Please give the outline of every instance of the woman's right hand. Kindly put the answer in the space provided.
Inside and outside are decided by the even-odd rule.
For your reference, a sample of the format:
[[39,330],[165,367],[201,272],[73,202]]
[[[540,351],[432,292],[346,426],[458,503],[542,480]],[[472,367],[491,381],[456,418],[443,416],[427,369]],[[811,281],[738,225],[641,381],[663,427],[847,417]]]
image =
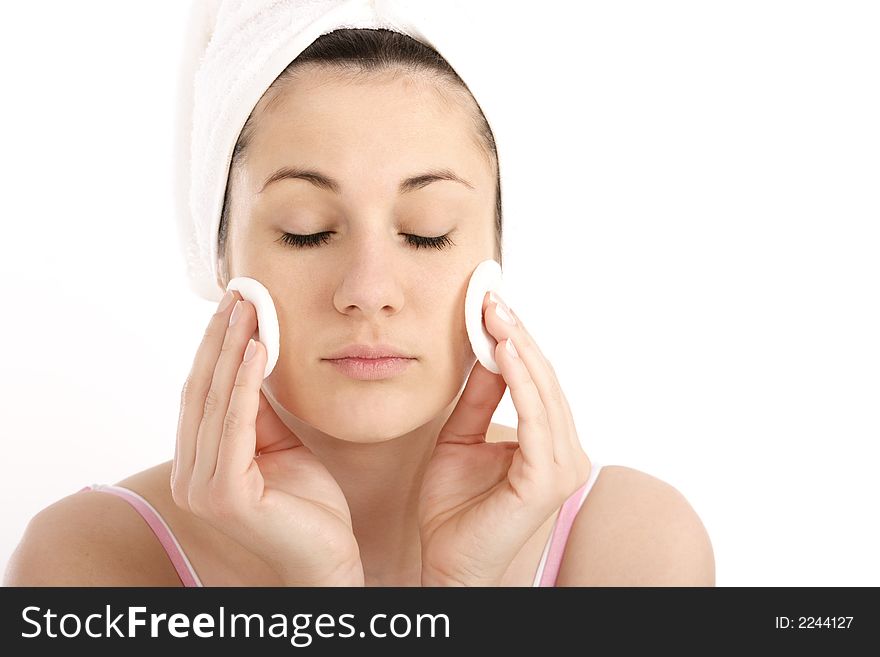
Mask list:
[[260,389],[268,352],[258,340],[253,358],[243,363],[245,349],[257,326],[255,306],[233,292],[240,305],[234,324],[228,325],[234,305],[213,314],[182,392],[171,484],[173,501],[228,536],[264,560],[290,586],[364,586],[364,576],[358,545],[353,534],[350,510],[341,488],[325,466],[282,422]]

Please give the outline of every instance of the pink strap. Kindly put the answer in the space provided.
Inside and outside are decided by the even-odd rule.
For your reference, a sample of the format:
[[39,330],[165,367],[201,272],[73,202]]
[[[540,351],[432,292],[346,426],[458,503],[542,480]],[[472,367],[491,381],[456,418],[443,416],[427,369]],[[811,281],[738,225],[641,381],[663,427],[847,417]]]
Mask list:
[[596,480],[603,465],[593,463],[588,480],[569,497],[563,504],[557,516],[551,536],[545,549],[536,579],[537,586],[546,587],[554,587],[562,561],[568,537],[577,514]]
[[185,587],[198,587],[203,585],[177,540],[164,520],[158,512],[148,501],[138,494],[124,487],[100,484],[93,484],[84,488],[77,492],[92,490],[110,493],[118,496],[128,501],[144,519],[157,537],[172,563]]

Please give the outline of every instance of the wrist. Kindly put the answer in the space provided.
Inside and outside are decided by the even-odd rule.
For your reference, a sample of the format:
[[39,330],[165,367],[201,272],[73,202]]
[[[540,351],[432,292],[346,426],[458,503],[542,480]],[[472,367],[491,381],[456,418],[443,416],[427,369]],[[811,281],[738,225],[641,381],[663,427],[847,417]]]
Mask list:
[[497,587],[501,585],[495,580],[478,580],[468,581],[459,579],[437,578],[423,576],[421,586],[424,587]]
[[421,576],[421,587],[496,587],[501,586],[499,577],[482,577],[462,576],[440,573],[423,568]]
[[363,569],[360,563],[356,563],[321,575],[314,575],[302,572],[292,573],[282,573],[281,578],[281,586],[288,587],[365,587]]

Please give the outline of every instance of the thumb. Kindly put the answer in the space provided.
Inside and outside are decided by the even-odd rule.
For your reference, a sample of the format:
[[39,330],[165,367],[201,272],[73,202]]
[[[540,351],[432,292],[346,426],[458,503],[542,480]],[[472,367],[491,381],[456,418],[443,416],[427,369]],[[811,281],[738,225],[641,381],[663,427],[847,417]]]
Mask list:
[[[261,384],[259,391],[259,405],[255,422],[256,439],[255,444],[255,453],[275,451],[286,448],[303,446],[303,444],[296,434],[282,421],[263,392]],[[256,342],[263,355],[257,354],[253,358],[265,358],[265,348],[261,343]]]
[[485,435],[491,422],[491,418],[507,387],[504,378],[488,370],[477,359],[459,400],[440,433],[437,444],[446,443],[471,444],[485,441]]

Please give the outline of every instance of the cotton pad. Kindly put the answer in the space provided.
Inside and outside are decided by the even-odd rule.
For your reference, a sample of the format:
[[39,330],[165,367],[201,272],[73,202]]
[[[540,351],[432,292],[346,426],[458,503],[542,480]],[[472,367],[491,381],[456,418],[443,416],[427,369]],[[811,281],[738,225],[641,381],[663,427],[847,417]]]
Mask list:
[[246,277],[237,277],[230,280],[226,289],[238,291],[242,297],[253,304],[256,310],[258,325],[253,337],[264,345],[267,351],[267,360],[264,373],[264,379],[270,375],[277,362],[280,349],[280,330],[274,303],[267,289],[255,279]]
[[482,304],[487,291],[493,291],[503,298],[502,287],[502,269],[496,260],[485,260],[476,267],[471,276],[466,293],[465,302],[465,323],[472,350],[481,364],[487,369],[496,374],[500,374],[500,370],[494,358],[494,353],[497,342],[487,330],[483,322]]

